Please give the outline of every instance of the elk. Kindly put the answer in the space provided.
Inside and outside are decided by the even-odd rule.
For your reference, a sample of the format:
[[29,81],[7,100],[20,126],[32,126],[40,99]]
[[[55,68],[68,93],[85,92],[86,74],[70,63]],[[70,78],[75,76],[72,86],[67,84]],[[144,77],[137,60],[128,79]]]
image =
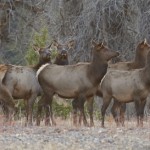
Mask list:
[[[44,65],[38,70],[37,75],[39,83],[41,86],[46,97],[51,104],[52,102],[53,96],[56,94],[61,97],[66,98],[76,98],[80,103],[80,110],[83,115],[84,120],[84,124],[87,125],[87,121],[84,112],[84,101],[89,97],[93,96],[95,93],[101,80],[105,74],[107,70],[108,65],[107,63],[110,59],[119,55],[119,53],[111,50],[106,47],[101,43],[97,43],[93,41],[92,43],[94,47],[93,50],[93,59],[91,63],[83,63],[72,65],[61,66],[57,65]],[[73,120],[74,125],[76,125],[76,119],[74,115]],[[51,112],[51,118],[52,116],[52,106],[50,106]]]
[[[149,43],[148,45],[145,39],[144,41],[140,42],[137,47],[136,49],[136,53],[134,61],[128,62],[120,62],[113,64],[109,64],[108,66],[108,70],[130,70],[134,69],[143,68],[145,66],[146,60],[147,55],[150,50],[150,48]],[[119,124],[119,120],[121,124],[124,125],[124,115],[126,108],[126,104],[118,101],[114,99],[114,103],[112,108],[111,110],[114,118],[117,124],[118,126]],[[93,115],[93,106],[94,96],[92,99],[92,97],[88,99],[87,98],[88,109],[90,117],[90,126],[94,126]],[[97,96],[102,97],[102,94],[99,87],[96,93]],[[119,111],[120,115],[120,121],[117,117],[117,111]],[[78,107],[79,104],[75,104],[75,102],[73,102],[76,107]],[[81,115],[80,117],[79,124],[81,121]]]
[[[74,40],[70,40],[70,41],[64,44],[62,44],[59,42],[55,40],[54,39],[52,46],[54,46],[57,50],[57,55],[55,59],[54,64],[59,65],[67,65],[69,64],[68,53],[69,52],[73,49],[75,45],[75,41]],[[50,113],[49,110],[50,112],[50,105],[51,107],[50,101],[46,100],[44,97],[44,96],[39,100],[38,105],[38,109],[37,114],[36,123],[39,127],[40,123],[42,108],[44,107],[46,115],[45,124],[46,125],[50,125],[50,121],[49,117]],[[53,126],[54,125],[56,124],[55,121],[52,121]]]
[[51,53],[49,49],[51,45],[50,46],[43,48],[39,48],[35,46],[33,47],[36,52],[38,52],[39,56],[39,62],[34,66],[22,66],[8,65],[4,65],[5,67],[7,66],[7,70],[4,75],[2,82],[2,83],[7,89],[11,95],[14,99],[23,99],[25,100],[26,108],[26,125],[32,125],[32,111],[35,100],[41,93],[42,91],[40,86],[36,77],[36,73],[37,71],[41,66],[42,65],[46,63],[51,63],[51,57],[50,59]]
[[137,69],[128,71],[118,70],[109,70],[103,79],[100,85],[101,90],[103,97],[103,103],[101,111],[102,115],[102,127],[104,127],[104,122],[105,112],[112,98],[116,99],[117,101],[126,103],[134,101],[136,109],[137,115],[137,126],[143,126],[144,106],[145,108],[146,99],[150,91],[150,52],[148,52],[147,59],[147,61],[145,67],[141,69]]
[[70,40],[70,41],[64,44],[62,44],[58,42],[55,40],[54,39],[53,46],[56,47],[58,53],[54,62],[54,64],[61,65],[68,65],[69,64],[68,53],[72,51],[73,48],[74,50],[75,42],[74,40]]
[[[137,69],[145,67],[146,62],[146,58],[148,53],[150,50],[150,45],[147,43],[146,38],[145,40],[139,43],[136,49],[136,53],[134,61],[130,62],[119,62],[115,64],[110,64],[108,68],[112,69],[123,70],[128,70]],[[125,103],[121,103],[116,100],[114,100],[114,102],[113,106],[111,110],[114,118],[117,124],[118,127],[119,123],[121,123],[124,127],[124,114],[126,109],[126,105]],[[117,115],[117,110],[120,115],[120,120]]]
[[54,64],[61,65],[68,65],[69,64],[68,57],[68,52],[66,50],[62,50],[59,54],[58,52],[58,56],[57,54],[55,61],[54,60]]
[[[10,93],[7,89],[5,85],[2,84],[2,82],[0,82],[0,105],[2,105],[3,110],[5,110],[7,111],[4,111],[6,116],[6,121],[11,121],[13,114],[16,113],[17,110],[15,105],[14,100]],[[0,70],[2,66],[3,65],[0,65]],[[7,113],[9,110],[10,113],[9,114]],[[5,107],[7,104],[7,108]]]

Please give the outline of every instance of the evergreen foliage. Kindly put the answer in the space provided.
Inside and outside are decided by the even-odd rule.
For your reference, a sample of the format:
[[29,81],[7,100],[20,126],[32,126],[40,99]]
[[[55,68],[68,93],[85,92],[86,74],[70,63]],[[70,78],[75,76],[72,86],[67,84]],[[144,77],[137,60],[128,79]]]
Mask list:
[[38,54],[34,51],[33,46],[34,45],[38,47],[45,47],[48,39],[49,39],[48,32],[49,31],[45,28],[42,28],[40,32],[39,33],[35,33],[33,37],[33,41],[31,41],[30,45],[29,43],[29,47],[28,49],[25,57],[26,59],[27,64],[32,65],[36,64],[38,60]]

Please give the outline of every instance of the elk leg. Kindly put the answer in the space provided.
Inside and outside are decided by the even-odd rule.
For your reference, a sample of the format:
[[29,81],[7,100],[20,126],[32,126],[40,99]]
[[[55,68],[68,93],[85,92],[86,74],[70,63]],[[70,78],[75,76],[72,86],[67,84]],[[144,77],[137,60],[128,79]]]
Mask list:
[[32,95],[29,99],[25,100],[27,101],[26,112],[27,110],[27,114],[26,118],[27,116],[27,120],[26,124],[30,126],[32,126],[32,122],[33,112],[33,107],[35,100],[37,96],[38,95]]
[[142,100],[141,102],[140,109],[140,126],[143,127],[143,123],[144,111],[145,106],[146,102],[146,100]]
[[140,120],[140,100],[136,99],[138,100],[135,100],[135,105],[137,117],[137,128],[139,126],[140,122],[139,118]]
[[40,125],[41,116],[42,112],[42,108],[44,108],[45,112],[45,124],[46,126],[50,126],[51,125],[50,120],[50,105],[48,100],[47,100],[45,95],[42,95],[42,96],[38,103],[37,119],[37,125]]
[[125,103],[121,103],[120,110],[120,122],[122,126],[126,126],[124,125],[125,119],[126,104]]
[[4,122],[10,123],[10,125],[12,120],[13,114],[14,109],[13,111],[12,108],[9,106],[7,106],[3,101],[1,102],[0,103],[1,106],[5,117]]
[[1,98],[2,96],[1,101],[5,102],[3,103],[15,110],[15,104],[13,98],[11,94],[5,86],[0,83],[1,96]]
[[11,122],[12,118],[12,117],[14,113],[17,109],[15,106],[15,104],[12,96],[9,90],[1,83],[0,84],[1,98],[1,100],[4,104],[4,110],[5,108],[4,112],[6,109],[6,120],[10,120]]
[[9,113],[10,113],[8,108],[4,102],[2,101],[0,101],[0,104],[1,106],[6,119],[5,121],[7,122],[9,119]]
[[91,127],[94,126],[93,115],[93,105],[94,101],[94,97],[95,96],[91,97],[87,100],[87,106],[90,117],[90,125]]
[[[81,116],[83,117],[83,122],[85,126],[89,126],[85,115],[84,108],[84,104],[86,100],[86,98],[82,96],[81,95],[78,99],[79,103],[80,115]],[[81,120],[82,119],[78,120],[81,121]]]
[[[79,114],[79,122],[78,122],[80,126],[81,126],[83,120],[83,114],[81,109],[84,109],[80,107],[83,107],[81,106],[81,101],[80,102],[78,101],[78,108],[80,112],[80,114]],[[83,106],[84,107],[84,106]]]
[[52,123],[53,126],[56,126],[56,123],[53,116],[52,106],[52,102],[53,98],[51,97],[49,100],[49,106],[50,116]]
[[45,107],[45,113],[46,111],[45,118],[45,126],[50,126],[51,125],[50,120],[50,107],[48,103]]
[[115,121],[117,125],[118,127],[119,125],[118,112],[119,106],[120,108],[120,103],[116,100],[114,98],[114,102],[113,105],[111,109],[111,112]]
[[79,125],[81,125],[81,120],[83,120],[84,125],[87,126],[88,126],[88,125],[84,111],[84,104],[86,100],[87,99],[83,96],[79,96],[76,100],[77,107],[78,107],[80,111],[79,120]]
[[109,96],[105,96],[103,93],[103,104],[101,110],[102,119],[102,123],[101,126],[104,127],[104,123],[105,115],[106,110],[109,105],[111,101],[111,97]]
[[51,113],[48,113],[47,114],[47,118],[49,114],[50,114],[51,122],[52,120],[52,125],[56,125],[56,123],[53,117],[52,107],[52,103],[54,92],[49,86],[45,85],[44,87],[43,85],[43,91],[45,95],[46,104],[50,106],[48,107],[51,108],[46,110]]
[[77,99],[75,99],[72,101],[73,113],[73,125],[76,126],[77,126],[77,115],[78,103]]
[[41,117],[42,111],[43,106],[44,108],[45,100],[43,94],[41,98],[38,102],[37,114],[36,119],[36,125],[39,126],[40,126]]
[[26,116],[25,126],[27,126],[28,122],[29,110],[28,104],[28,100],[24,100],[25,104],[26,114],[25,112]]

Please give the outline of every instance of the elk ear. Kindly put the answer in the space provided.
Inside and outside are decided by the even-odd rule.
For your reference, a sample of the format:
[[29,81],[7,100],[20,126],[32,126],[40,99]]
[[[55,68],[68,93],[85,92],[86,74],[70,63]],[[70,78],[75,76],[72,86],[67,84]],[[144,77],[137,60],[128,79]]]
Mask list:
[[148,44],[147,43],[146,37],[144,40],[144,45]]
[[53,40],[52,44],[54,47],[58,47],[59,43],[55,40]]
[[75,40],[70,40],[72,41],[69,41],[67,45],[68,45],[69,49],[73,48],[71,49],[73,49],[75,45]]
[[48,49],[50,49],[53,43],[53,41],[49,46],[45,47]]
[[37,45],[33,45],[32,47],[34,51],[39,52],[40,50],[40,49]]
[[98,43],[98,45],[100,48],[104,47],[104,43],[103,42],[99,42],[101,43]]
[[144,41],[141,41],[143,42],[139,43],[138,47],[139,46],[142,48],[144,48],[145,45],[147,45],[147,41],[145,37]]
[[97,46],[97,44],[93,39],[91,42],[93,46]]
[[102,42],[101,41],[100,46],[104,46],[104,42]]

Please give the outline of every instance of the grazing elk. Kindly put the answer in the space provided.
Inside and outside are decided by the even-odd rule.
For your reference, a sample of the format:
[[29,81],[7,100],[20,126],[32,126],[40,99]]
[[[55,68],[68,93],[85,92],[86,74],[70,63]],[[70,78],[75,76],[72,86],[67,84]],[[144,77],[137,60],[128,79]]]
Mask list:
[[28,125],[32,125],[32,113],[33,105],[35,101],[36,97],[40,95],[42,91],[40,86],[36,77],[36,73],[39,68],[42,65],[46,63],[51,63],[51,57],[50,59],[51,54],[49,50],[49,49],[51,45],[45,48],[40,48],[34,47],[34,50],[38,52],[39,54],[39,62],[34,66],[21,66],[9,65],[5,65],[3,66],[7,66],[7,71],[6,71],[4,76],[2,82],[10,93],[13,98],[16,99],[24,99],[26,104],[26,113],[27,117],[26,124],[28,123]]
[[137,114],[137,126],[143,126],[144,107],[146,102],[146,99],[150,91],[150,52],[148,52],[147,59],[147,61],[145,67],[141,69],[137,69],[129,71],[111,70],[109,70],[103,79],[100,85],[101,90],[103,97],[103,103],[101,111],[102,115],[102,127],[104,127],[104,122],[105,112],[112,98],[115,98],[117,101],[126,103],[134,101],[135,103],[136,110]]
[[[69,52],[73,49],[75,45],[75,41],[74,40],[70,40],[70,41],[64,44],[62,44],[58,42],[56,41],[57,40],[53,41],[53,46],[56,47],[58,55],[57,53],[57,55],[55,59],[54,64],[59,65],[68,65],[69,63],[68,56],[68,52]],[[50,125],[50,117],[49,119],[50,113],[51,101],[48,100],[42,97],[39,101],[38,104],[37,118],[36,123],[39,127],[40,123],[42,108],[44,107],[46,115],[45,124],[46,125]],[[53,120],[52,123],[53,124],[55,125],[55,123]]]
[[[140,42],[137,46],[136,50],[135,59],[133,61],[129,62],[120,62],[113,64],[109,64],[108,66],[108,70],[130,70],[134,69],[143,68],[145,66],[146,60],[147,55],[150,50],[150,45],[148,44],[147,43],[145,39],[144,41]],[[124,115],[126,108],[126,104],[122,102],[120,102],[114,99],[114,102],[111,110],[114,118],[118,126],[120,122],[123,126],[124,124]],[[88,104],[88,108],[90,116],[90,126],[92,126],[94,125],[93,118],[93,102],[94,98],[89,98],[91,99],[87,100]],[[99,87],[96,95],[102,97],[102,94]],[[120,119],[118,119],[117,112],[119,113],[120,117]]]
[[[95,93],[101,80],[105,74],[107,70],[107,65],[108,67],[107,61],[114,57],[118,56],[120,54],[117,52],[115,52],[107,48],[101,43],[98,44],[93,41],[94,48],[93,49],[93,59],[91,63],[82,63],[74,65],[59,66],[57,65],[44,65],[38,70],[37,74],[38,80],[44,92],[44,93],[48,99],[48,101],[52,102],[53,96],[54,94],[58,94],[58,96],[65,98],[76,98],[80,103],[80,108],[83,115],[84,120],[84,124],[87,125],[87,121],[84,112],[84,101],[89,97],[93,96]],[[76,126],[76,119],[77,118],[73,117],[74,123]],[[52,106],[50,107],[51,111],[51,118],[52,116]]]

